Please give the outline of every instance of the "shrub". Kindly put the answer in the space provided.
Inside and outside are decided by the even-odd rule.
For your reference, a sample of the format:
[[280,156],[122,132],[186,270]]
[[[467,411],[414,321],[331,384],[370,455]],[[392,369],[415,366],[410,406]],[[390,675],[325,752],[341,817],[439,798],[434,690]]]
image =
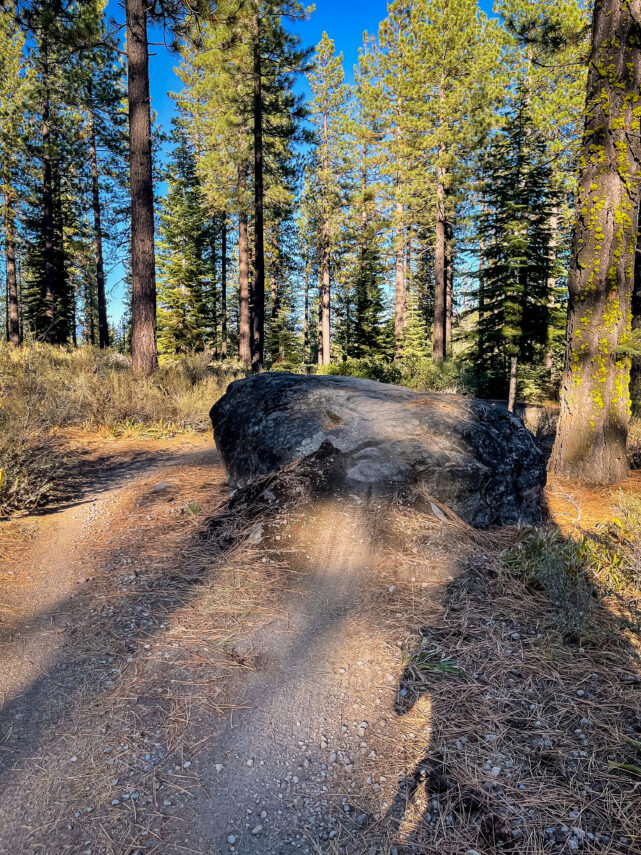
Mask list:
[[316,373],[320,375],[333,376],[347,376],[375,380],[380,382],[396,384],[401,382],[401,372],[397,365],[383,360],[364,357],[366,358],[350,358],[332,363],[327,366],[319,366]]
[[416,391],[467,392],[469,386],[464,368],[458,361],[448,360],[438,365],[434,364],[430,358],[414,355],[395,362],[372,358],[350,358],[333,363],[328,366],[321,366],[317,369],[316,374],[335,376],[348,376],[376,380],[380,382],[403,385]]
[[418,358],[407,358],[401,361],[401,384],[418,391],[432,391],[456,393],[464,393],[468,391],[464,368],[459,362],[453,359],[448,360],[436,365],[430,358],[420,357]]

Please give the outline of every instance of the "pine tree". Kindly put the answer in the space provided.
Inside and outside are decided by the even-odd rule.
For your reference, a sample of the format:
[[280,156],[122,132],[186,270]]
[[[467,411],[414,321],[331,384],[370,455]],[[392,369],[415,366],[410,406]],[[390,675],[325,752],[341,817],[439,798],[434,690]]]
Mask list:
[[415,169],[421,157],[416,130],[422,114],[423,91],[418,83],[416,64],[419,60],[414,5],[410,0],[395,0],[388,6],[388,15],[379,28],[379,54],[377,63],[381,79],[379,109],[385,120],[385,131],[380,135],[383,142],[381,171],[386,180],[385,202],[393,230],[391,238],[394,274],[394,321],[395,355],[401,356],[403,336],[407,320],[408,302],[405,265],[405,230],[411,215],[408,209],[411,199],[423,195],[417,186],[423,184]]
[[[240,359],[257,368],[264,358],[265,248],[265,229],[287,215],[293,201],[292,178],[293,143],[297,139],[302,112],[299,99],[293,93],[294,75],[305,61],[306,52],[299,50],[299,40],[284,28],[282,21],[296,19],[306,14],[298,2],[255,2],[247,4],[218,3],[216,22],[202,30],[195,54],[185,51],[180,73],[184,88],[177,99],[183,114],[190,117],[201,148],[199,163],[204,189],[213,211],[223,214],[235,214],[238,222],[240,313]],[[250,232],[252,237],[253,280],[250,289]]]
[[211,229],[196,167],[196,157],[184,130],[175,124],[174,136],[175,146],[172,152],[167,175],[168,191],[161,207],[157,248],[159,279],[158,341],[160,352],[175,354],[204,349],[207,338],[207,291],[210,286],[211,272]]
[[404,361],[408,363],[427,358],[429,354],[428,341],[428,329],[421,311],[418,298],[415,292],[411,291],[407,303],[407,316],[401,344],[401,354]]
[[353,343],[350,354],[359,357],[376,356],[379,351],[385,310],[383,289],[385,273],[381,236],[384,230],[384,222],[377,207],[377,198],[381,191],[380,139],[383,135],[384,117],[380,113],[381,85],[372,40],[366,35],[355,72],[355,113],[352,129],[354,152],[352,163],[354,188],[351,194],[349,216],[350,234],[354,247],[354,255],[348,275],[354,283]]
[[503,397],[507,394],[510,377],[515,381],[518,364],[543,364],[551,329],[561,326],[553,308],[559,296],[555,289],[549,292],[554,263],[550,213],[558,203],[555,193],[545,140],[536,134],[529,111],[528,97],[522,92],[517,96],[513,115],[509,118],[503,131],[494,137],[485,163],[484,206],[479,229],[485,245],[482,304],[477,323],[478,342],[475,348],[480,393],[486,397]]
[[345,129],[343,110],[348,97],[348,90],[344,82],[342,54],[335,56],[334,42],[324,32],[313,59],[313,69],[307,76],[313,99],[310,103],[310,116],[315,136],[315,179],[318,183],[318,199],[321,231],[319,244],[320,268],[320,305],[319,364],[328,365],[331,360],[331,284],[332,242],[341,205],[341,179],[343,172]]

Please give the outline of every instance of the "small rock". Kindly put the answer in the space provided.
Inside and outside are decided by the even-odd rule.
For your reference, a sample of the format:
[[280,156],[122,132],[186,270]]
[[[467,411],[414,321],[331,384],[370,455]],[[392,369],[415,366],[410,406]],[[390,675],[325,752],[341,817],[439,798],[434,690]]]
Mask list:
[[236,836],[232,834],[231,834],[227,836],[227,841],[229,845],[234,845],[236,842]]
[[262,824],[258,824],[253,828],[251,832],[253,836],[257,836],[261,834],[263,830],[263,826]]

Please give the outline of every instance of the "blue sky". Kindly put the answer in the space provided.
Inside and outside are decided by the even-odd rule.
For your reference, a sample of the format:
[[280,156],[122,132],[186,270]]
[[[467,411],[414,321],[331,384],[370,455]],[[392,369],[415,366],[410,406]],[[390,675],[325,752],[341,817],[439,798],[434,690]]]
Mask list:
[[[387,0],[318,0],[315,10],[307,21],[297,23],[295,29],[301,37],[303,46],[315,46],[320,40],[324,30],[334,40],[337,52],[343,52],[345,73],[348,81],[353,80],[353,67],[356,62],[364,31],[376,33],[380,22],[385,18],[387,11]],[[170,54],[163,45],[150,45],[150,79],[152,107],[157,113],[158,121],[163,129],[169,129],[174,110],[174,104],[168,93],[180,89],[180,84],[173,71],[178,59]],[[118,323],[123,311],[122,296],[122,269],[115,269],[110,277],[109,287],[110,295],[110,319]],[[118,0],[108,0],[107,13],[121,23],[124,19],[124,13]],[[162,42],[162,33],[150,31],[150,42]],[[480,7],[489,13],[493,4],[487,0],[481,0]],[[301,92],[306,92],[305,80],[301,80],[298,85]]]

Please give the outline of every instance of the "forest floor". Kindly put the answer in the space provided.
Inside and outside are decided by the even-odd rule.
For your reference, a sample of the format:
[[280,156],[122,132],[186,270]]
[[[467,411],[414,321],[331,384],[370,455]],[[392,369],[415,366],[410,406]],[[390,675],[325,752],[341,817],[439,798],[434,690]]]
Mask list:
[[[559,603],[513,576],[500,556],[520,535],[518,531],[477,532],[440,511],[357,497],[292,501],[296,486],[267,485],[261,496],[231,496],[210,435],[141,440],[75,433],[70,437],[75,465],[66,499],[38,513],[0,523],[0,854],[5,855],[135,855],[313,853],[384,855],[419,853],[564,852],[641,853],[641,744],[638,600],[630,595],[600,599],[592,626],[573,637],[564,632]],[[617,490],[586,491],[553,481],[546,491],[550,525],[568,536],[616,514]],[[623,490],[641,492],[641,473],[635,472]]]

